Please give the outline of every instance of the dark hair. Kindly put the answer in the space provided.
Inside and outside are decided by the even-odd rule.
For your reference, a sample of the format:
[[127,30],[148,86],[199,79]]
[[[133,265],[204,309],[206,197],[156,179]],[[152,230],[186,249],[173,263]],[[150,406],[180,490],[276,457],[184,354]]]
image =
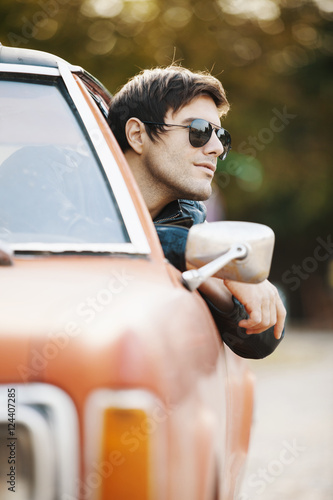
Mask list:
[[[213,99],[221,116],[228,112],[229,106],[223,87],[220,81],[207,72],[193,72],[176,64],[163,68],[159,67],[142,71],[127,82],[111,100],[108,118],[108,122],[122,150],[126,151],[129,147],[125,132],[126,122],[132,117],[136,117],[142,121],[163,122],[167,112],[170,108],[175,112],[190,103],[193,99],[202,95],[207,95]],[[164,127],[146,127],[147,133],[153,142]]]

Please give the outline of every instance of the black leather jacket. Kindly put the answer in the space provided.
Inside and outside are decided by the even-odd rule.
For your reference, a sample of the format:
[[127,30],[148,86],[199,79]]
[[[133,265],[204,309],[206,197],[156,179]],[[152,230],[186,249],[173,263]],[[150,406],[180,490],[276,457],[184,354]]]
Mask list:
[[[194,224],[203,223],[206,218],[206,209],[203,203],[190,200],[177,200],[167,205],[158,216],[153,220],[166,258],[177,268],[182,272],[186,270],[185,255],[185,250],[188,232],[189,228]],[[212,314],[222,339],[235,353],[242,357],[255,359],[264,358],[273,352],[282,340],[284,332],[280,340],[275,339],[273,332],[274,326],[259,334],[247,335],[245,329],[238,326],[238,322],[249,317],[243,305],[234,296],[233,299],[235,306],[231,313],[224,313],[214,306],[211,302],[205,295],[201,293],[207,304]]]

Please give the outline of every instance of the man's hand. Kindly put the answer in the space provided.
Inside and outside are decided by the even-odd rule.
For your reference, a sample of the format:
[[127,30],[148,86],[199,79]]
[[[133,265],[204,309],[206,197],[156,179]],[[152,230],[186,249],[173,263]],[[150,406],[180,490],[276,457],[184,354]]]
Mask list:
[[260,333],[275,325],[274,331],[274,335],[277,340],[281,337],[286,316],[286,311],[280,298],[277,289],[267,280],[257,284],[249,284],[228,280],[224,280],[224,284],[229,291],[243,304],[250,317],[246,320],[239,321],[239,326],[245,328],[248,334],[253,334]]

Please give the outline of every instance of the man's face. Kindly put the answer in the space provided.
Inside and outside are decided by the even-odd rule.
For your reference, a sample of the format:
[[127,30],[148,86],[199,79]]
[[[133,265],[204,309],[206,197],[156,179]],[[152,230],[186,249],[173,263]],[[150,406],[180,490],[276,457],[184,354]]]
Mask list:
[[[223,151],[223,146],[214,131],[207,144],[198,148],[191,146],[189,139],[189,128],[168,127],[165,132],[161,133],[156,142],[148,141],[142,159],[148,174],[153,180],[154,189],[159,190],[163,189],[167,201],[182,198],[196,200],[206,200],[211,194],[211,184],[216,167],[218,157]],[[164,123],[182,125],[189,125],[196,118],[204,119],[219,127],[220,123],[217,107],[212,99],[207,96],[200,96],[175,113],[169,110],[165,116]]]

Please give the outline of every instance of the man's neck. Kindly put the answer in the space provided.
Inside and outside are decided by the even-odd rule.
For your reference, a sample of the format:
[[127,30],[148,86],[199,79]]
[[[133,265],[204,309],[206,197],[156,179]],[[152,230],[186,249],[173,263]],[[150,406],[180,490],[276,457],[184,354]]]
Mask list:
[[142,186],[142,188],[139,184],[140,189],[149,211],[152,218],[153,219],[157,218],[156,217],[171,200],[167,200],[161,199],[161,197],[155,194],[150,190],[144,189],[148,186]]
[[150,178],[146,175],[143,175],[142,169],[136,163],[135,159],[131,157],[131,153],[126,152],[125,155],[145,202],[152,218],[153,219],[162,211],[164,207],[172,201],[174,201],[174,197],[168,194],[167,188],[163,185],[164,186],[159,187],[156,179]]

